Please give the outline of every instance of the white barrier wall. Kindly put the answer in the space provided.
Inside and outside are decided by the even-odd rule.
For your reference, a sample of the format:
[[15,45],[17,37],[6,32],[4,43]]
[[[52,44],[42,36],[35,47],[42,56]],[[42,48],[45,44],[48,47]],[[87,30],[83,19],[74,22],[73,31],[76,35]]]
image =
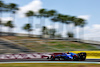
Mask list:
[[28,59],[41,58],[45,58],[49,57],[54,53],[34,53],[30,54],[6,54],[0,55],[0,60],[5,59]]

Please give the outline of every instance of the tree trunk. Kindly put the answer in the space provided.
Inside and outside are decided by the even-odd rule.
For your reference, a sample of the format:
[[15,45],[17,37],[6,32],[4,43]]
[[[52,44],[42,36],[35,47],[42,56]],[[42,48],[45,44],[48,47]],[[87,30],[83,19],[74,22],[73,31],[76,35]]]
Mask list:
[[11,30],[9,26],[8,29],[9,37],[11,34]]
[[47,26],[45,24],[45,17],[43,17],[43,26]]
[[83,41],[84,39],[84,27],[82,28],[83,30]]
[[[46,28],[45,23],[45,18],[44,17],[40,17],[40,19],[41,29],[42,32],[42,29],[45,25]],[[46,31],[45,30],[43,35],[43,31],[42,33],[42,36],[45,35]]]
[[[82,38],[83,41],[84,39],[84,27],[80,27],[81,29],[81,31],[79,35],[80,37],[80,42]],[[82,36],[83,34],[83,38]]]
[[[56,31],[55,21],[53,24],[53,29]],[[56,32],[55,31],[53,38],[55,38],[55,36]]]
[[[45,18],[43,18],[44,26],[45,27],[46,27],[45,23],[46,24],[45,22]],[[46,34],[46,30],[44,30],[45,35],[44,33],[45,36]]]
[[[15,19],[15,14],[12,12],[11,11],[10,17],[13,18],[12,23],[14,23]],[[13,32],[14,31],[9,32],[12,34]]]
[[[43,17],[43,26],[41,27],[46,27],[45,22],[45,17]],[[46,30],[44,30],[44,35],[46,35]]]
[[60,34],[63,34],[63,23],[60,23]]
[[80,42],[80,29],[78,27],[77,31],[78,29],[77,35],[78,33],[78,42]]
[[41,38],[40,36],[41,39],[43,34],[42,29],[42,17],[40,17],[40,26],[41,32],[40,30],[41,34]]
[[68,38],[67,32],[68,33],[69,32],[68,29],[69,27],[67,23],[66,26],[66,38]]
[[[53,22],[50,23],[51,29],[53,28]],[[50,31],[50,38],[52,38],[52,31]]]
[[40,27],[42,30],[42,18],[40,16]]
[[2,9],[0,7],[0,36],[2,36],[2,18],[1,20],[2,16]]
[[63,22],[62,24],[62,33],[64,36],[64,28],[65,24]]
[[33,36],[34,32],[33,34],[34,26],[34,18],[32,17],[30,17],[30,20],[32,32],[31,31],[32,34],[32,38]]
[[30,37],[30,31],[28,31],[28,37]]
[[60,25],[62,25],[58,22],[57,21],[58,26],[57,30],[57,34],[61,34],[59,33],[60,29]]

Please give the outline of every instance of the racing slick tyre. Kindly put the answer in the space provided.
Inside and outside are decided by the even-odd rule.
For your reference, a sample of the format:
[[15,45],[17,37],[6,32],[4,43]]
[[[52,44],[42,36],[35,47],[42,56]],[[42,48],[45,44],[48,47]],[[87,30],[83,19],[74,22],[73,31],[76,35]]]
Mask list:
[[60,60],[58,61],[64,60],[66,59],[62,57],[57,59]]
[[78,59],[75,55],[73,58],[73,61],[78,61]]
[[80,52],[82,53],[78,53],[80,60],[85,60],[86,58],[86,53],[84,52]]
[[51,55],[51,60],[54,61],[56,59],[52,56]]

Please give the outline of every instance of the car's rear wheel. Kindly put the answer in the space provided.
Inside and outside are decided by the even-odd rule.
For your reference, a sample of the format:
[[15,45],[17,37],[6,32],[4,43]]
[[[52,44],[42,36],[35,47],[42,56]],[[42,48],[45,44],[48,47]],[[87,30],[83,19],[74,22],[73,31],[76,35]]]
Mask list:
[[82,53],[78,53],[80,60],[86,60],[86,53],[84,52],[80,52]]

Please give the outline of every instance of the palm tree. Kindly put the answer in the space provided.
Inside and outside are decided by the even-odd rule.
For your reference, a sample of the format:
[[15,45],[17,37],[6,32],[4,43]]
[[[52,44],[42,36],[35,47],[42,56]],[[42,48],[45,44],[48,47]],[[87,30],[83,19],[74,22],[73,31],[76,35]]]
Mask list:
[[25,24],[23,28],[25,30],[28,32],[28,36],[30,37],[30,32],[32,31],[31,26],[30,24]]
[[13,23],[15,19],[15,15],[16,11],[20,10],[18,9],[18,5],[14,3],[10,3],[6,5],[5,4],[6,11],[9,12],[10,12],[10,17],[14,18],[12,19],[14,20],[10,22]]
[[44,35],[48,34],[47,31],[48,31],[47,27],[43,26],[42,31],[42,35]]
[[[59,22],[59,29],[58,29],[58,32],[59,32],[59,29],[63,31],[62,29],[63,29],[63,24],[62,24],[65,18],[64,18],[64,15],[61,14],[58,14],[51,19],[53,22]],[[59,33],[58,34],[59,34]]]
[[[50,22],[50,26],[53,26],[53,30],[54,28],[55,30],[55,22],[57,22],[55,19],[56,14],[57,16],[57,11],[55,10],[49,10],[47,13],[50,18],[53,22],[53,25],[52,24],[52,22]],[[51,33],[52,33],[52,32],[51,31]],[[51,38],[51,35],[50,36]]]
[[84,40],[84,26],[87,24],[85,19],[80,25],[80,26],[83,30],[82,29],[83,38]]
[[6,7],[11,14],[10,16],[14,18],[14,14],[17,13],[15,12],[19,10],[18,5],[14,3],[11,3],[6,6],[8,7]]
[[64,15],[63,14],[59,14],[58,17],[60,23],[59,27],[60,25],[60,30],[62,34],[63,32],[63,25],[65,21]]
[[68,17],[67,15],[59,14],[58,15],[58,20],[60,23],[60,29],[62,34],[63,32],[63,28],[64,28],[63,24],[66,23],[67,23]]
[[[46,28],[45,23],[45,18],[51,17],[50,16],[47,10],[45,9],[41,9],[40,8],[39,13],[40,20],[41,30],[43,25],[43,28],[45,26]],[[46,32],[46,31],[45,30],[45,32]],[[43,34],[43,33],[42,32],[42,34]]]
[[46,9],[40,9],[39,11],[39,15],[40,19],[42,19],[40,23],[41,27],[44,26],[45,26],[45,18],[48,17]]
[[[51,17],[51,21],[54,23],[59,21],[59,20],[55,15],[52,19]],[[52,37],[50,34],[50,39]],[[51,23],[51,27],[52,26],[52,22]],[[51,31],[51,33],[52,33],[52,32]]]
[[14,26],[12,22],[13,21],[7,21],[7,23],[3,24],[10,29],[7,30],[9,31],[7,32],[12,33],[12,28],[14,28]]
[[[47,12],[50,18],[52,18],[56,16],[57,15],[57,11],[55,10],[50,10]],[[52,21],[50,25],[51,27],[52,25]],[[54,23],[54,27],[55,29],[55,25]],[[55,20],[51,20],[54,21],[55,23]]]
[[76,16],[70,16],[69,19],[70,24],[73,24],[72,28],[68,30],[72,30],[68,32],[75,34],[74,26],[75,27],[76,27],[75,22],[76,18],[77,20]]
[[49,36],[50,34],[52,39],[53,38],[55,37],[56,30],[54,29],[49,29]]
[[50,17],[57,15],[57,11],[55,10],[50,10],[47,12]]
[[[52,23],[53,22],[54,24],[57,23],[59,20],[57,16],[55,16],[51,18],[51,21],[53,21],[51,22],[51,26],[53,26]],[[58,32],[56,32],[57,34]],[[55,28],[55,26],[54,27]],[[57,31],[59,31],[57,30]],[[52,32],[51,32],[52,33]],[[51,36],[50,36],[51,37]]]
[[[35,13],[32,11],[27,11],[29,12],[25,13],[26,17],[28,17],[28,23],[32,25],[33,25],[33,16],[35,16]],[[32,26],[31,27],[32,29]]]
[[[81,18],[78,18],[75,20],[75,24],[74,24],[77,27],[79,26],[79,27],[84,27],[86,23],[84,19]],[[80,38],[80,34],[79,34],[79,38]],[[80,32],[79,32],[80,33]]]
[[0,1],[0,37],[2,34],[2,20],[1,19],[4,6],[4,2],[2,1]]
[[1,19],[4,6],[4,5],[3,1],[0,1],[0,26],[1,24]]
[[63,22],[66,26],[66,33],[70,32],[69,31],[69,27],[70,29],[69,24],[71,24],[70,20],[70,16],[69,15],[65,15],[63,21],[65,22]]
[[[14,20],[15,19],[15,15],[16,11],[18,11],[19,10],[18,5],[14,3],[9,3],[11,4],[6,5],[6,8],[9,13],[10,11],[10,18],[11,16]],[[15,20],[11,21],[14,22],[14,21]]]

